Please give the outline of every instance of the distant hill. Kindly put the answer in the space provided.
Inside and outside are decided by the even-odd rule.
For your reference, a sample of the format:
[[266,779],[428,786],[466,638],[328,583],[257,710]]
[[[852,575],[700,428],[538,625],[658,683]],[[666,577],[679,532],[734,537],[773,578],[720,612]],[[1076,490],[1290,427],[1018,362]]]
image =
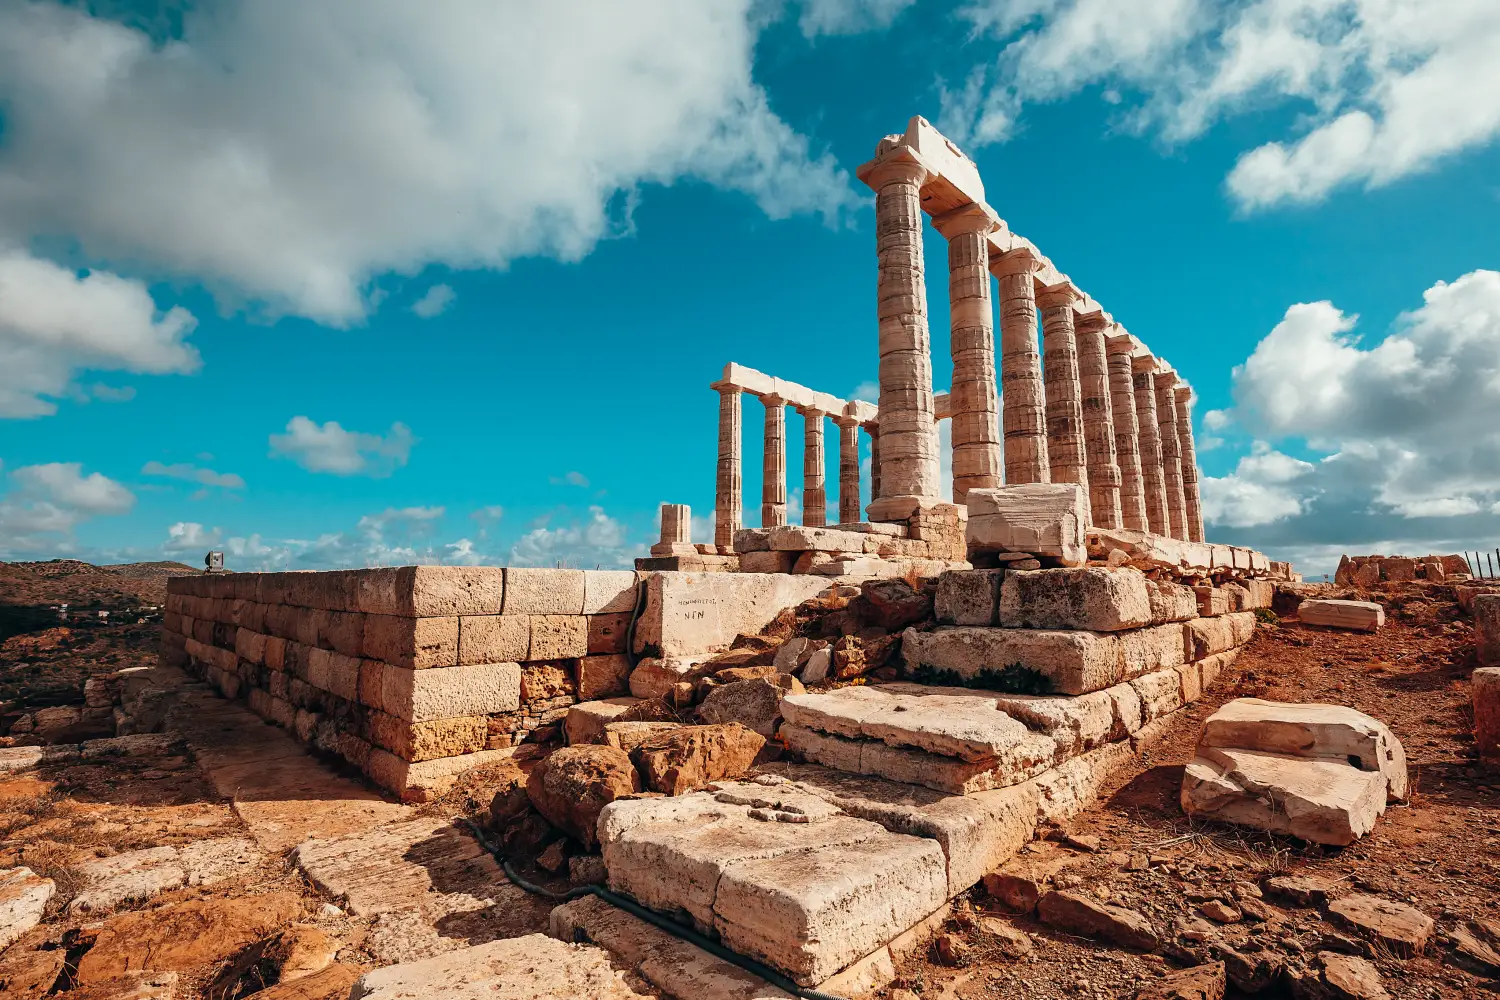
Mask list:
[[160,606],[165,603],[167,579],[175,576],[194,575],[202,571],[172,560],[98,566],[72,558],[48,561],[0,563],[0,605],[31,606],[66,603],[75,608],[111,608],[147,604]]

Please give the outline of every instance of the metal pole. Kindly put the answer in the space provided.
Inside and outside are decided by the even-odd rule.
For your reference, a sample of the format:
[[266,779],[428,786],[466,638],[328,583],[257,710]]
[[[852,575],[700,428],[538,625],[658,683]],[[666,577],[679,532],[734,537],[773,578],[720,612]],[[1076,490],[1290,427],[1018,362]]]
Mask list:
[[1489,578],[1493,579],[1496,578],[1494,563],[1490,558],[1488,553],[1486,553],[1486,560],[1489,564]]

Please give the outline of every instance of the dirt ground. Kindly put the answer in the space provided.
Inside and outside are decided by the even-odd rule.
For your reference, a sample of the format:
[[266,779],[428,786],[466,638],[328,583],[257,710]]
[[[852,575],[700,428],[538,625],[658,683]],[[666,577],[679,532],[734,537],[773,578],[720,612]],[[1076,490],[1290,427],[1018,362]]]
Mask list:
[[[1001,918],[1032,935],[1035,950],[1029,958],[1007,959],[984,932],[960,918],[949,930],[973,949],[965,965],[946,966],[936,953],[907,965],[886,995],[905,987],[925,998],[1118,997],[1150,984],[1163,972],[1210,960],[1215,939],[1251,955],[1295,955],[1316,950],[1364,951],[1360,943],[1313,908],[1298,907],[1266,895],[1267,920],[1215,925],[1197,915],[1199,905],[1215,898],[1235,903],[1235,886],[1286,873],[1321,875],[1357,890],[1408,903],[1438,922],[1432,943],[1423,956],[1403,960],[1380,949],[1365,954],[1377,964],[1389,995],[1400,998],[1488,997],[1500,992],[1500,982],[1463,967],[1444,935],[1465,920],[1500,916],[1500,780],[1477,766],[1470,731],[1468,676],[1474,668],[1472,626],[1444,586],[1402,585],[1366,596],[1387,606],[1387,626],[1373,635],[1319,629],[1288,620],[1262,626],[1240,659],[1199,702],[1181,711],[1132,772],[1118,775],[1096,807],[1074,819],[1066,833],[1098,837],[1097,850],[1074,850],[1065,844],[1038,842],[1017,862],[1044,870],[1061,865],[1050,884],[1091,894],[1147,914],[1168,943],[1161,955],[1146,955],[1053,931],[1031,918],[1011,916],[980,887],[968,896],[974,915]],[[1191,823],[1177,804],[1181,778],[1204,719],[1226,701],[1242,696],[1350,705],[1386,723],[1405,745],[1413,787],[1410,803],[1393,805],[1371,835],[1345,849],[1327,849],[1236,828]],[[1260,996],[1288,995],[1273,988]]]

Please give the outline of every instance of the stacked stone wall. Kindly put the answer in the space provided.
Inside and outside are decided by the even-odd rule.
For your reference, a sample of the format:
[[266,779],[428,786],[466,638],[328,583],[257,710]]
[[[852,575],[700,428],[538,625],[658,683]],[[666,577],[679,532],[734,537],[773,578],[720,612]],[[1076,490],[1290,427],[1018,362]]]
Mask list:
[[380,786],[414,800],[440,793],[459,771],[506,755],[519,743],[553,737],[571,705],[624,693],[629,673],[628,637],[638,598],[636,572],[480,567],[403,567],[329,572],[228,574],[173,578],[169,583],[162,633],[162,660],[206,681],[227,698],[244,700],[253,711],[312,745],[350,761]]

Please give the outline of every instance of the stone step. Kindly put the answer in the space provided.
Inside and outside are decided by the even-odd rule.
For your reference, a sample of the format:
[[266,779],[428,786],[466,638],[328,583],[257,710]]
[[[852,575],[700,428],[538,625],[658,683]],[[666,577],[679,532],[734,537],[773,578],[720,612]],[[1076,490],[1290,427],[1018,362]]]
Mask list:
[[727,947],[768,964],[810,987],[881,951],[892,940],[947,906],[947,862],[934,840],[891,833],[877,823],[846,815],[819,796],[796,789],[736,783],[673,798],[616,801],[602,811],[598,828],[611,887],[656,910],[686,913],[699,929],[715,933]]

